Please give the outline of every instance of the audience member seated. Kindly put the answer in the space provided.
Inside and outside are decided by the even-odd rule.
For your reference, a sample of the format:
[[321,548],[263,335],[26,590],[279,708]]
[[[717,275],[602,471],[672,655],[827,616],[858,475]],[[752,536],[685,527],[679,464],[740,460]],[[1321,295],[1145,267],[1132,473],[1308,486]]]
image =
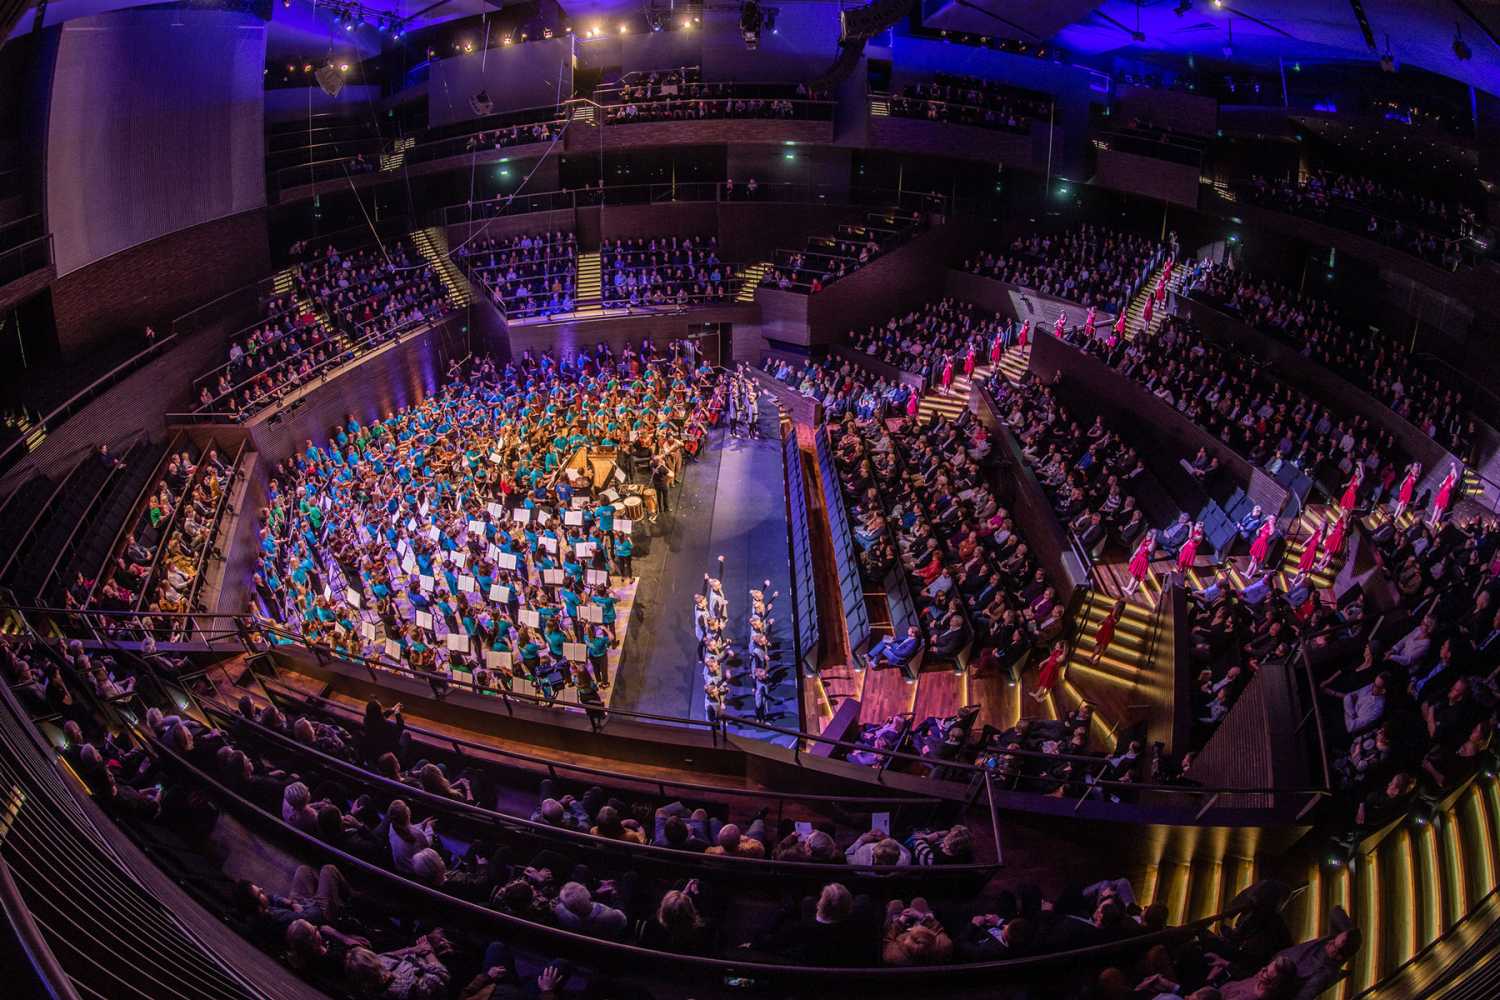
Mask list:
[[573,311],[574,305],[577,259],[576,236],[572,233],[552,232],[520,235],[502,239],[483,237],[466,241],[453,251],[456,262],[489,291],[494,305],[509,319],[543,317]]
[[1124,311],[1132,297],[1169,252],[1168,246],[1149,238],[1087,224],[1055,235],[1035,234],[1016,238],[1004,252],[981,252],[966,262],[965,270],[1113,314]]
[[609,308],[698,305],[728,301],[733,295],[734,268],[719,260],[715,237],[672,237],[605,240],[601,247],[601,286],[605,306]]

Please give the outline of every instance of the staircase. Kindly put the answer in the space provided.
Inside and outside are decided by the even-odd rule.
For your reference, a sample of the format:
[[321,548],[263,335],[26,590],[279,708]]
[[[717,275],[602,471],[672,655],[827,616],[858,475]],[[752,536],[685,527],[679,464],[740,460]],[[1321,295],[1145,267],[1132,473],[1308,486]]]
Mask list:
[[[1146,304],[1154,293],[1158,282],[1165,268],[1165,263],[1154,271],[1128,305],[1125,339],[1132,340],[1145,328],[1144,315]],[[1178,266],[1168,281],[1168,288],[1172,291],[1178,290],[1186,273],[1186,269]],[[1159,324],[1163,312],[1161,306],[1153,309],[1153,325]]]
[[1137,902],[1143,907],[1159,902],[1168,907],[1168,925],[1173,926],[1202,919],[1220,913],[1238,893],[1253,883],[1258,877],[1258,861],[1253,857],[1234,856],[1225,851],[1196,850],[1190,858],[1163,859],[1159,864],[1148,867],[1144,883],[1137,893]]
[[[330,330],[325,314],[313,300],[299,294],[294,301],[297,316],[312,315],[317,326],[325,331]],[[284,269],[273,276],[273,290],[276,295],[296,295],[295,278],[299,270],[295,267]]]
[[[1288,531],[1289,541],[1285,547],[1279,567],[1274,571],[1272,581],[1278,590],[1287,591],[1297,574],[1299,561],[1304,550],[1321,524],[1328,532],[1337,519],[1338,508],[1330,504],[1306,507]],[[1336,576],[1342,564],[1342,556],[1335,556],[1327,567],[1309,574],[1309,579],[1315,587],[1321,590],[1332,588]],[[1231,582],[1236,589],[1242,589],[1253,582],[1232,560],[1226,564]],[[1212,582],[1212,572],[1192,570],[1187,574],[1189,584],[1199,590]],[[1404,524],[1413,516],[1408,512],[1403,518]],[[1248,557],[1242,557],[1241,561],[1248,567]],[[1387,519],[1389,512],[1376,512]]]
[[408,136],[396,140],[390,153],[382,153],[379,162],[379,171],[386,172],[398,170],[404,165],[404,156],[415,144],[415,137]]
[[570,120],[574,122],[580,122],[591,126],[597,124],[597,116],[595,107],[591,104],[579,102],[573,105],[571,109]]
[[754,303],[756,290],[765,274],[772,268],[772,261],[761,261],[749,265],[741,271],[741,283],[734,298],[736,303]]
[[[1077,619],[1077,636],[1059,684],[1042,703],[1052,716],[1059,717],[1087,702],[1094,707],[1092,740],[1096,745],[1109,746],[1117,730],[1138,720],[1119,717],[1132,705],[1159,704],[1170,695],[1170,677],[1153,663],[1150,646],[1156,596],[1143,590],[1128,600],[1108,650],[1096,664],[1091,662],[1098,630],[1117,598],[1097,590],[1091,592]],[[1158,690],[1143,690],[1155,686]]]
[[577,260],[576,303],[580,308],[586,305],[597,305],[602,302],[601,258],[598,252],[579,253]]
[[952,385],[946,393],[936,387],[927,392],[920,401],[918,416],[919,420],[924,423],[932,419],[934,415],[940,415],[947,419],[956,419],[968,406],[975,381],[983,380],[989,371],[988,367],[976,367],[973,381],[960,374],[956,374]]
[[458,307],[467,307],[472,301],[471,287],[467,278],[451,258],[446,233],[442,228],[430,227],[413,232],[412,239],[419,252],[433,267],[447,291],[449,299]]
[[[976,383],[983,382],[995,371],[995,367],[985,364],[977,365],[972,379],[957,373],[949,391],[944,393],[935,388],[924,395],[919,405],[918,418],[923,422],[930,420],[934,414],[939,414],[948,419],[954,419],[968,407]],[[1030,349],[1029,345],[1023,348],[1011,348],[1005,352],[998,367],[1000,373],[1013,382],[1019,382],[1027,371]]]
[[890,117],[890,108],[889,99],[885,96],[880,96],[872,95],[870,99],[870,114],[875,117]]

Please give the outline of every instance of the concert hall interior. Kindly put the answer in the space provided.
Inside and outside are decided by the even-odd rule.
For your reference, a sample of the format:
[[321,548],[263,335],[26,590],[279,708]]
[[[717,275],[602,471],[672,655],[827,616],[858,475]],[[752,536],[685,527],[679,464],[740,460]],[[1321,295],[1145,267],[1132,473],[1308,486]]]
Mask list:
[[0,952],[13,997],[686,1000],[857,995],[875,1000],[1487,1000],[1500,987],[1500,326],[1500,6],[1459,0],[0,0]]

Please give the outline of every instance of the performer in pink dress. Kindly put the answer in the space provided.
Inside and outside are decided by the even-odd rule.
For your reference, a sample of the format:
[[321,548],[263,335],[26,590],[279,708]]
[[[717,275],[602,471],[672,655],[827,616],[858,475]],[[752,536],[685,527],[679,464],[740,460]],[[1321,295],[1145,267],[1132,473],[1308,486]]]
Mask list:
[[976,352],[972,342],[968,348],[964,363],[964,374],[965,378],[971,378],[973,374],[976,364]]
[[946,394],[950,388],[954,378],[954,369],[953,360],[951,355],[946,357],[940,380],[942,392]]
[[1194,564],[1196,560],[1197,551],[1203,536],[1203,526],[1201,522],[1194,525],[1187,540],[1179,551],[1178,555],[1177,566],[1179,572],[1185,575]]
[[1420,462],[1413,462],[1407,467],[1405,477],[1399,489],[1392,517],[1392,521],[1398,521],[1406,510],[1415,494],[1415,489],[1421,474],[1422,466]]
[[998,366],[1002,360],[1005,346],[1003,332],[997,331],[993,338],[990,346],[989,357],[992,366]]
[[1341,515],[1336,521],[1323,542],[1321,554],[1314,568],[1319,571],[1326,569],[1331,563],[1333,559],[1341,553],[1343,548],[1348,520],[1346,516]]
[[1271,539],[1276,529],[1275,517],[1269,515],[1262,524],[1250,548],[1250,561],[1247,568],[1246,577],[1254,577],[1268,556]]
[[1340,508],[1345,515],[1353,510],[1357,502],[1358,490],[1363,480],[1363,471],[1361,466],[1356,466],[1352,477],[1348,484],[1340,500]]
[[916,420],[919,414],[920,397],[918,392],[914,389],[909,388],[906,409],[906,414],[909,419]]
[[1139,544],[1128,565],[1128,572],[1131,578],[1130,582],[1126,584],[1125,591],[1126,595],[1133,595],[1149,574],[1151,553],[1156,541],[1156,532],[1152,530],[1147,532]]
[[1450,469],[1442,481],[1434,499],[1430,522],[1433,527],[1437,527],[1453,499],[1452,494],[1458,480],[1458,470],[1456,464],[1450,464]]

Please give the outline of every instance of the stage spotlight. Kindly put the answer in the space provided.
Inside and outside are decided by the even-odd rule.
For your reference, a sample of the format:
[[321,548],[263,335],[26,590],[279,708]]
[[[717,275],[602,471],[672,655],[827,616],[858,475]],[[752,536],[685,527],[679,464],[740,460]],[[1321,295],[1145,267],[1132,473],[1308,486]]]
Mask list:
[[292,0],[282,0],[282,6],[285,8],[290,8],[292,4]]
[[619,33],[623,35],[628,33],[629,29],[627,24],[621,24],[619,27]]

